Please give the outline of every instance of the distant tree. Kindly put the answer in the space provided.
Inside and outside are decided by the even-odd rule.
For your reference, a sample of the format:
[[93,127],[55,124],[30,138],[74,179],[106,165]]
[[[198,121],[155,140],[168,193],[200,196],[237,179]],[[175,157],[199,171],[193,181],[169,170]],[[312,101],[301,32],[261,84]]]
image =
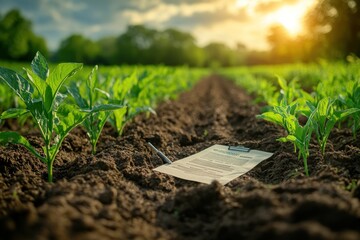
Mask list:
[[282,63],[289,62],[291,61],[290,52],[291,39],[288,33],[285,28],[281,25],[274,25],[270,27],[269,32],[267,38],[268,41],[271,46],[270,55],[271,53],[271,62],[274,63]]
[[312,38],[313,44],[313,50],[319,55],[332,58],[342,58],[351,53],[356,54],[360,57],[360,0],[319,0],[315,7],[308,12],[306,19],[306,24],[308,31],[308,35]]
[[100,64],[111,65],[109,64],[114,64],[116,63],[117,39],[118,38],[111,36],[107,37],[102,38],[96,42],[100,49],[99,57],[98,62]]
[[203,65],[204,57],[202,49],[197,46],[194,37],[189,33],[183,32],[173,28],[170,28],[158,33],[158,38],[153,42],[155,43],[153,47],[162,58],[162,63],[173,66],[178,65],[201,66]]
[[206,56],[205,65],[209,67],[224,67],[237,65],[237,63],[236,58],[237,60],[236,52],[223,43],[214,42],[209,44],[204,47],[204,51]]
[[19,10],[14,9],[6,13],[4,17],[0,17],[0,58],[4,59],[15,60],[31,60],[37,51],[40,51],[43,55],[48,56],[48,51],[45,40],[41,37],[34,34],[32,30],[32,25],[30,21],[24,18],[21,14]]
[[88,39],[83,36],[78,34],[75,34],[70,36],[61,42],[60,46],[56,54],[56,60],[64,62],[65,61],[71,61],[80,62],[88,64],[97,64],[100,52],[100,48],[98,44],[89,39]]
[[271,62],[269,59],[269,54],[271,54],[267,51],[258,51],[252,50],[246,52],[245,64],[248,65],[259,65],[270,64]]
[[117,50],[116,58],[118,64],[162,64],[175,66],[176,65],[203,66],[202,65],[204,57],[202,49],[196,45],[194,37],[190,34],[172,28],[161,31],[148,28],[142,25],[131,25],[133,26],[128,26],[127,31],[118,37],[116,44]]
[[124,63],[129,64],[143,64],[158,63],[152,60],[152,56],[158,55],[160,53],[154,53],[149,50],[154,43],[154,41],[158,32],[152,29],[149,29],[142,25],[132,25],[127,27],[127,31],[118,37],[117,42],[117,52],[116,56],[117,60],[117,63],[122,64]]

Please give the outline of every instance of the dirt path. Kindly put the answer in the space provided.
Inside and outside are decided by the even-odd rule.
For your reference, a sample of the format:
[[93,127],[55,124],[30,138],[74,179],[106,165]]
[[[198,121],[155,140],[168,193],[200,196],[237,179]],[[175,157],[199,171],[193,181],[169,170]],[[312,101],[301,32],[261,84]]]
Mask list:
[[[109,126],[100,139],[97,155],[91,156],[86,134],[80,129],[76,129],[66,140],[56,160],[54,172],[55,184],[46,184],[46,167],[20,146],[0,147],[0,234],[5,239],[360,239],[360,187],[357,181],[360,177],[360,147],[348,131],[338,130],[332,134],[325,159],[320,156],[317,145],[312,145],[309,161],[310,177],[304,177],[301,161],[297,159],[290,144],[282,144],[274,140],[283,134],[282,130],[254,117],[260,109],[253,105],[250,97],[229,81],[214,76],[203,80],[191,91],[183,94],[177,100],[164,103],[159,106],[156,115],[139,117],[125,129],[123,137],[117,139]],[[248,173],[223,186],[215,182],[210,185],[196,183],[175,178],[151,170],[163,163],[146,145],[147,140],[151,142],[165,153],[172,160],[180,159],[215,144],[241,145],[274,153],[273,157],[265,161]],[[33,144],[41,144],[36,132],[28,134]]]

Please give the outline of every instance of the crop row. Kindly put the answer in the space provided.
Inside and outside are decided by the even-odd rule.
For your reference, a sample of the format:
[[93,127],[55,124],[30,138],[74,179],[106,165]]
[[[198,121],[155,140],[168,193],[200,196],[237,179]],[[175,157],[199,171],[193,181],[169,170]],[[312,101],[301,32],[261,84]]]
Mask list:
[[6,131],[0,132],[0,144],[4,145],[9,143],[22,145],[48,166],[48,181],[51,182],[53,178],[52,170],[54,161],[63,141],[70,131],[80,124],[87,132],[92,148],[92,153],[96,154],[96,145],[105,123],[110,122],[116,130],[119,135],[121,135],[125,125],[141,112],[155,113],[153,109],[158,102],[176,97],[178,93],[190,88],[206,72],[202,70],[192,70],[185,68],[151,67],[105,67],[100,74],[96,65],[92,70],[82,69],[83,65],[79,63],[62,63],[50,69],[46,59],[38,52],[31,63],[31,69],[25,68],[21,71],[16,72],[8,68],[0,67],[0,94],[1,100],[0,119],[1,123],[10,118],[17,118],[19,124],[34,124],[39,130],[44,141],[41,151],[35,148],[26,138],[16,131]]
[[[256,69],[256,74],[254,74],[254,69],[226,69],[223,74],[235,80],[235,82],[257,96],[257,101],[265,102],[267,105],[257,117],[273,123],[280,126],[286,130],[286,135],[276,140],[283,142],[292,142],[296,153],[298,150],[298,159],[303,158],[305,175],[309,175],[307,160],[309,156],[309,145],[314,135],[322,153],[324,156],[326,149],[326,145],[330,134],[335,125],[352,128],[354,139],[360,130],[360,61],[356,60],[348,64],[341,63],[325,64],[309,66],[304,67],[300,65],[296,68],[282,68],[279,75],[275,77],[276,81],[268,78],[270,72],[276,73],[276,69],[272,68],[264,68],[261,75],[261,68]],[[284,76],[291,81],[286,81]]]

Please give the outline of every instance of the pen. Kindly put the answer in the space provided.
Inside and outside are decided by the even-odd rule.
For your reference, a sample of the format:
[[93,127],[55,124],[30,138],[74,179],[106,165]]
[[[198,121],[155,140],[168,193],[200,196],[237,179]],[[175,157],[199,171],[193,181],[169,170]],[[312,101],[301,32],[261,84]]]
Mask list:
[[148,144],[156,153],[163,161],[165,163],[171,164],[173,162],[167,158],[162,152],[157,149],[149,142],[148,143]]

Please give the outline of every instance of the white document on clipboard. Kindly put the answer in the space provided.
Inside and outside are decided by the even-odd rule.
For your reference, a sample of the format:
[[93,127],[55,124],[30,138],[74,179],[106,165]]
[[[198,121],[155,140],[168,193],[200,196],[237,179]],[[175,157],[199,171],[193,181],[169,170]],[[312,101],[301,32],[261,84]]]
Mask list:
[[248,151],[242,151],[229,149],[229,146],[221,145],[214,145],[200,152],[185,158],[176,161],[170,164],[166,164],[153,169],[156,171],[164,173],[183,179],[209,184],[214,180],[216,180],[224,185],[234,179],[244,174],[253,168],[259,163],[273,155],[272,153],[256,150],[248,149]]

